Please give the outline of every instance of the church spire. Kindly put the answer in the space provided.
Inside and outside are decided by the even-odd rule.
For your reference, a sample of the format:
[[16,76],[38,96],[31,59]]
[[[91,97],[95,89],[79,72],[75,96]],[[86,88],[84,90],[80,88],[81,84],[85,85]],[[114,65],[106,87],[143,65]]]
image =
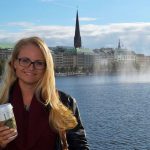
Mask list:
[[118,44],[118,49],[122,49],[121,48],[120,38]]
[[74,47],[76,48],[80,48],[81,46],[81,42],[80,29],[78,15],[78,11],[77,9],[76,20],[75,32],[74,41]]

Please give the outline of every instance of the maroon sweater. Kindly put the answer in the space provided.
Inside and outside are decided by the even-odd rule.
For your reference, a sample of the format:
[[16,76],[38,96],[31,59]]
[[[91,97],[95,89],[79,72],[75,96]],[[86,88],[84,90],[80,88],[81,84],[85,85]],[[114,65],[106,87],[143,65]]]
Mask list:
[[18,83],[15,83],[15,85],[13,87],[10,98],[10,102],[11,102],[14,108],[14,112],[16,120],[17,126],[18,135],[16,139],[9,143],[5,149],[6,150],[54,150],[56,139],[57,134],[50,128],[49,121],[49,112],[45,107],[45,106],[38,101],[37,100],[35,96],[33,97],[29,110],[27,111],[24,107],[21,91],[21,90]]

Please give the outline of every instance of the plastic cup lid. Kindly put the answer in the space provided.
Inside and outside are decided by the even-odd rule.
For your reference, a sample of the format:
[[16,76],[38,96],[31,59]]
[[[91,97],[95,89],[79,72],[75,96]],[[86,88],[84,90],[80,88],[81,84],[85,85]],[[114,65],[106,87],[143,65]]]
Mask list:
[[11,109],[13,108],[11,104],[12,103],[7,103],[5,104],[1,104],[0,107],[0,111],[12,110]]

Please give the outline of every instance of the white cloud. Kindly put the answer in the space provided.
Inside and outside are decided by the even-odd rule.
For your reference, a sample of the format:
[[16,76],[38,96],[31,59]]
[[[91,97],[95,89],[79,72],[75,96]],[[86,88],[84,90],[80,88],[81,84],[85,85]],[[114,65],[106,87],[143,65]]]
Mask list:
[[[140,53],[144,53],[150,55],[150,23],[114,23],[116,24],[98,25],[91,24],[83,25],[80,28],[80,29],[82,41],[82,45],[85,47],[91,48],[112,47],[114,48],[117,47],[118,40],[120,39],[125,48],[134,50],[135,52]],[[19,39],[23,37],[34,36],[39,36],[46,40],[47,44],[50,46],[64,45],[73,46],[74,34],[75,31],[74,26],[37,26],[31,23],[26,22],[22,22],[20,23],[9,23],[9,27],[11,26],[11,32],[9,32],[10,30],[5,30],[1,28],[0,33],[0,42],[14,42]],[[13,30],[14,25],[21,27],[22,27],[19,31],[15,32],[16,31],[12,32]]]
[[26,27],[33,26],[35,24],[28,22],[11,22],[6,24],[8,25],[6,26],[15,26]]
[[79,20],[82,21],[96,21],[97,19],[96,18],[84,17],[80,17]]

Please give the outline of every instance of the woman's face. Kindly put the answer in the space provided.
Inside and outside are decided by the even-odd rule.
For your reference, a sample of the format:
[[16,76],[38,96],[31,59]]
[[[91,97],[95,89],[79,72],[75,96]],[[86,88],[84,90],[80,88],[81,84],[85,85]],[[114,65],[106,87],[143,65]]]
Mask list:
[[19,81],[19,83],[24,84],[33,85],[33,86],[43,77],[45,70],[46,65],[45,64],[45,60],[43,55],[40,49],[34,45],[33,44],[29,44],[27,45],[26,45],[21,48],[17,58],[14,63],[14,67],[16,72],[16,76],[18,77]]

